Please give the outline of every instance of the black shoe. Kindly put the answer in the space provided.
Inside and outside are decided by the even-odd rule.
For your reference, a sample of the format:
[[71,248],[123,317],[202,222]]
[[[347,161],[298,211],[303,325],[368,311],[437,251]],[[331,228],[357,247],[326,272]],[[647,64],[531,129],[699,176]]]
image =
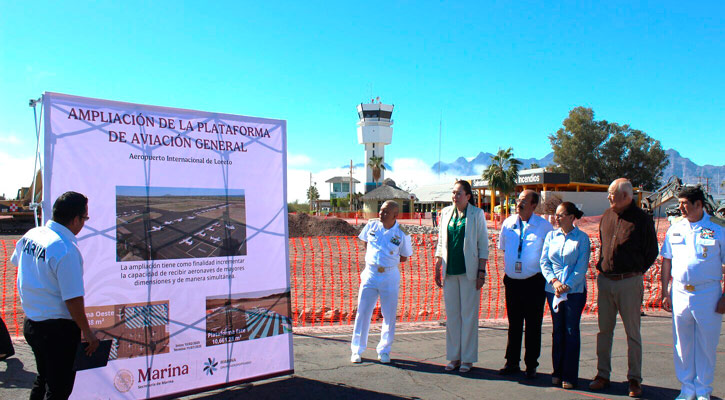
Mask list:
[[537,375],[536,369],[535,368],[533,369],[527,369],[525,373],[526,378],[529,379],[535,379]]
[[508,365],[503,368],[499,370],[499,375],[506,376],[516,374],[522,371],[520,369],[518,366],[508,366]]

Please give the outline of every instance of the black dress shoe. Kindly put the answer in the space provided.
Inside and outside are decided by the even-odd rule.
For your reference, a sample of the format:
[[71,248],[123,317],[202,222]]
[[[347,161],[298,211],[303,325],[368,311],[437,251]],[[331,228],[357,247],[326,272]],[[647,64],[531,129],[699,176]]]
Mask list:
[[537,373],[535,367],[534,369],[527,369],[525,373],[527,379],[535,379],[537,375]]
[[516,374],[522,371],[521,370],[518,366],[505,366],[505,367],[499,370],[499,375],[506,376]]

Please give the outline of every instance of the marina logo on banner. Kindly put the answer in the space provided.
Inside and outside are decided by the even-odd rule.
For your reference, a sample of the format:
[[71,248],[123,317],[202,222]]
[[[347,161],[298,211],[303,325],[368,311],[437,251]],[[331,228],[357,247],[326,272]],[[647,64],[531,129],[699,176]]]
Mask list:
[[203,369],[207,375],[213,375],[214,373],[217,369],[218,362],[216,362],[214,358],[208,358],[208,361],[204,362],[204,367]]

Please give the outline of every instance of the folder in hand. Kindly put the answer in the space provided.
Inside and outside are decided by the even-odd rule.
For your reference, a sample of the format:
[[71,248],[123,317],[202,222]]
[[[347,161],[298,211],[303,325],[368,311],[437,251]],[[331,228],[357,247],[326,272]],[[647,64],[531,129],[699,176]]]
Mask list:
[[73,369],[75,371],[97,368],[106,366],[108,362],[112,341],[113,340],[101,340],[99,345],[95,352],[90,356],[86,356],[86,350],[89,344],[88,342],[81,342],[77,348]]

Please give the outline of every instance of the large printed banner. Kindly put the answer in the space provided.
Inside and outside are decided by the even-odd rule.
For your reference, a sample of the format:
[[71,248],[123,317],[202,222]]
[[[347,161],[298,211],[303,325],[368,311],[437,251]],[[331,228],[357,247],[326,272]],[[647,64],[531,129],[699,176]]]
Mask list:
[[101,399],[170,397],[293,372],[286,194],[286,121],[133,104],[48,93],[42,98],[45,113],[44,216],[50,218],[53,200],[65,191],[74,190],[89,197],[89,219],[77,238],[84,258],[84,272],[86,315],[99,338],[113,340],[108,366],[79,372],[73,393],[75,399]]

